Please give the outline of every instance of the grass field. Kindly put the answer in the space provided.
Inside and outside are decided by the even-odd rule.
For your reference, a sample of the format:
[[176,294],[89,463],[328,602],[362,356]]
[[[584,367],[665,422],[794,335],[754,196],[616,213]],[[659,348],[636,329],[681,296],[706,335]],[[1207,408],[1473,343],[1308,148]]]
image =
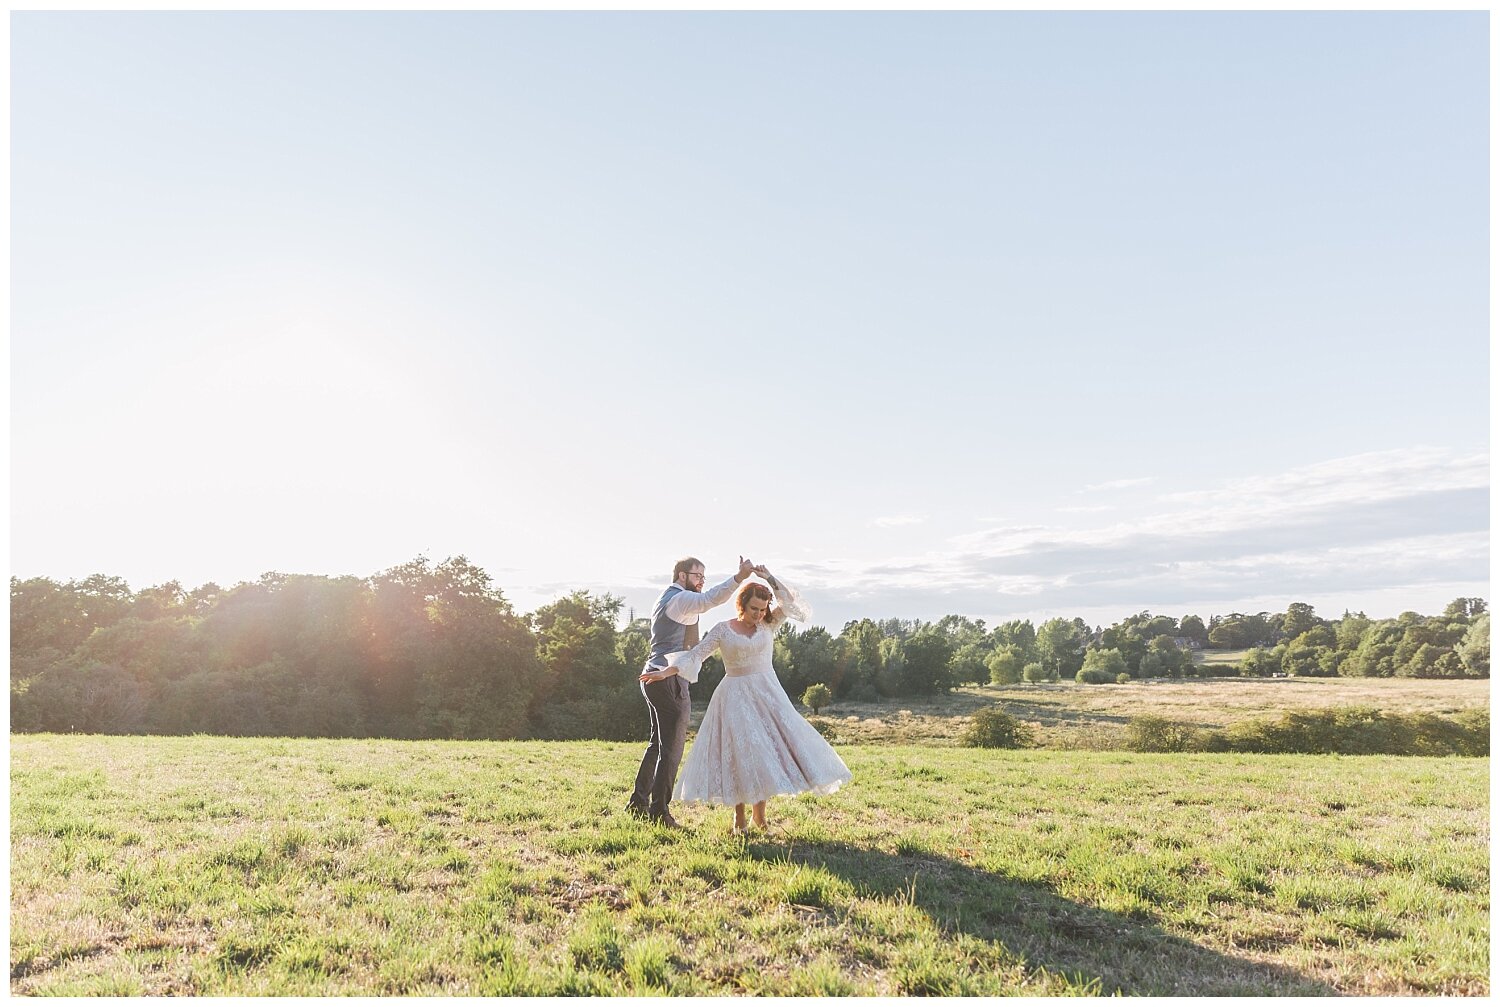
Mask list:
[[1194,664],[1210,666],[1240,665],[1248,652],[1249,648],[1234,650],[1201,650],[1192,652]]
[[[1073,682],[1003,686],[963,687],[945,695],[866,703],[838,701],[819,714],[836,737],[847,743],[956,745],[969,716],[979,709],[999,703],[1011,714],[1032,723],[1043,748],[1117,748],[1130,717],[1148,713],[1204,728],[1220,728],[1239,721],[1291,711],[1353,705],[1372,706],[1390,712],[1451,714],[1472,706],[1486,707],[1489,700],[1489,680],[1438,680],[1322,678],[1213,678],[1180,680],[1152,679],[1117,685],[1083,685]],[[694,716],[701,716],[702,704],[695,704]]]
[[650,828],[619,811],[641,746],[604,743],[414,742],[15,735],[12,739],[11,992],[23,994],[495,994],[499,993],[770,994],[1486,994],[1488,990],[1488,760],[1310,756],[1161,755],[877,746],[843,747],[855,781],[833,797],[773,800],[771,834],[732,839],[725,810],[681,808],[685,833]]

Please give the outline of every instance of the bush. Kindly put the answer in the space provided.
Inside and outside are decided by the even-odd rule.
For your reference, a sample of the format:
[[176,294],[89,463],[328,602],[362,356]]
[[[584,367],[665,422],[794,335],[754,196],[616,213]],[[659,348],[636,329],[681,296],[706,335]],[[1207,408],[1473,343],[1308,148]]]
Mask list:
[[967,747],[999,748],[1008,749],[1027,747],[1034,744],[1034,734],[1031,726],[1007,713],[999,706],[978,710],[960,738],[960,743]]
[[1222,663],[1220,664],[1211,664],[1193,665],[1187,670],[1187,674],[1200,678],[1233,677],[1239,677],[1244,673],[1240,664],[1234,664]]
[[1127,663],[1118,649],[1109,648],[1100,650],[1092,650],[1087,653],[1081,668],[1075,677],[1077,682],[1088,684],[1104,684],[1116,681],[1118,675],[1128,671]]
[[1013,646],[1004,646],[993,652],[986,662],[991,684],[1000,685],[1014,684],[1021,681],[1023,673],[1023,662],[1018,649]]
[[1455,754],[1466,756],[1488,756],[1490,752],[1489,744],[1490,730],[1490,712],[1488,706],[1465,709],[1453,717],[1454,724],[1464,732],[1464,748]]
[[824,718],[819,718],[808,721],[823,738],[831,743],[839,743],[839,734],[838,725],[834,722]]
[[1204,743],[1203,732],[1190,726],[1152,715],[1143,715],[1132,718],[1127,724],[1125,746],[1129,751],[1144,752],[1177,752],[1202,750]]
[[1039,663],[1031,663],[1026,665],[1023,671],[1023,677],[1024,681],[1031,683],[1054,681],[1055,677],[1044,669],[1043,665]]
[[828,705],[832,700],[832,693],[826,685],[820,683],[809,686],[802,695],[801,701],[804,705],[811,709],[815,716],[821,708]]
[[1451,719],[1431,714],[1386,713],[1370,707],[1338,707],[1319,711],[1286,713],[1279,717],[1240,722],[1214,735],[1215,748],[1236,752],[1275,754],[1341,754],[1350,755],[1487,756],[1489,752],[1489,719],[1487,710],[1468,710]]
[[1132,681],[1132,676],[1127,672],[1121,672],[1116,676],[1115,680],[1117,684],[1125,684]]

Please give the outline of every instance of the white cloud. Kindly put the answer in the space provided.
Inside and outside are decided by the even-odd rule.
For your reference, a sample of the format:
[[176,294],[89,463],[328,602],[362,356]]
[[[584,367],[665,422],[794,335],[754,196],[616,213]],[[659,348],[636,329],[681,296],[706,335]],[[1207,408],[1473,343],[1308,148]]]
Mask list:
[[1145,517],[1089,527],[1061,524],[990,527],[947,538],[939,549],[868,563],[828,563],[808,572],[818,590],[842,595],[846,608],[874,615],[902,614],[889,606],[899,601],[910,615],[929,609],[979,614],[1037,608],[1136,610],[1150,600],[1213,612],[1215,604],[1250,597],[1329,597],[1406,590],[1418,595],[1434,584],[1472,584],[1488,581],[1488,458],[1428,447],[1344,457],[1268,475],[1232,479],[1198,490],[1161,497],[1171,508]]

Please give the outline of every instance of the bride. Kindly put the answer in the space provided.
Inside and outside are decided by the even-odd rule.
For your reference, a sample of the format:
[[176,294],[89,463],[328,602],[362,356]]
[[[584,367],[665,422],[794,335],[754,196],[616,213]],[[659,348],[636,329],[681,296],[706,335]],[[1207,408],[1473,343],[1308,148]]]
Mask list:
[[776,607],[770,590],[758,582],[745,583],[734,599],[739,618],[717,623],[693,649],[667,655],[667,668],[642,673],[641,681],[656,681],[677,673],[689,682],[696,681],[703,661],[717,649],[722,655],[727,675],[714,692],[675,789],[674,799],[734,806],[734,833],[746,833],[745,806],[753,804],[753,824],[760,829],[766,829],[765,806],[771,795],[807,792],[830,794],[853,777],[839,756],[795,709],[779,683],[772,664],[773,643],[777,627],[789,618],[805,622],[810,614],[795,591],[778,581],[763,565],[754,569],[775,590]]

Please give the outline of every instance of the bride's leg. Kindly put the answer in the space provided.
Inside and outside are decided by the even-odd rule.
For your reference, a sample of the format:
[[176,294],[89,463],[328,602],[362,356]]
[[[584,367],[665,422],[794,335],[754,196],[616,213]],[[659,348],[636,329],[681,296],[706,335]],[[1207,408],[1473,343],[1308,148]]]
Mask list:
[[753,809],[753,821],[755,826],[763,830],[767,828],[766,815],[766,807],[767,801],[763,800],[754,804]]
[[735,805],[734,810],[734,832],[744,832],[746,829],[745,805],[740,803]]

